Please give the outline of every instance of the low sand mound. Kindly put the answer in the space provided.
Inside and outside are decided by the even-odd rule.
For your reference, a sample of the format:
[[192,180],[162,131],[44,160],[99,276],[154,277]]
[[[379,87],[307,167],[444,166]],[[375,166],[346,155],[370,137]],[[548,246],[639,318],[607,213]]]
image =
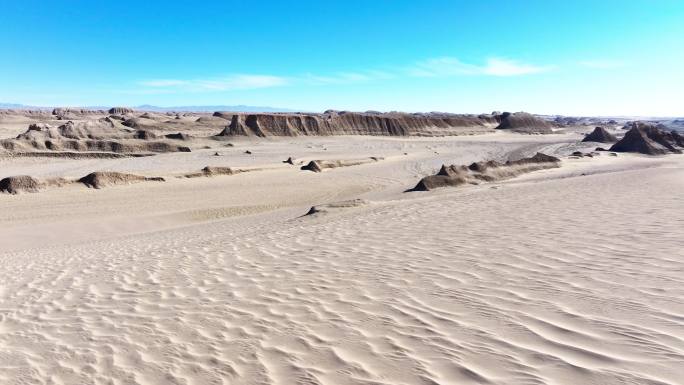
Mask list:
[[512,130],[517,132],[532,133],[550,133],[552,132],[550,123],[529,113],[521,112],[514,113],[504,112],[500,117],[500,123],[495,129],[501,129]]
[[363,199],[354,199],[352,200],[343,201],[320,205],[312,206],[309,210],[305,215],[311,215],[325,213],[337,212],[341,210],[358,207],[364,206],[370,203]]
[[0,182],[0,192],[3,192],[13,194],[17,194],[21,192],[38,192],[41,186],[40,182],[36,179],[30,176],[26,175],[20,175],[18,176],[14,176],[3,178]]
[[684,146],[684,138],[675,131],[669,132],[665,131],[665,126],[639,122],[633,122],[630,129],[621,140],[614,144],[609,151],[620,152],[633,152],[651,155],[658,155],[670,153],[681,153]]
[[148,181],[165,181],[164,178],[158,177],[147,177],[131,174],[107,171],[101,172],[93,172],[79,179],[78,182],[82,183],[89,187],[97,189],[108,186],[119,185]]
[[384,159],[377,157],[372,157],[368,158],[359,159],[337,160],[312,160],[307,164],[301,167],[301,170],[304,170],[316,172],[321,172],[326,169],[330,169],[334,168],[354,166],[359,165],[375,162]]
[[602,127],[596,127],[592,132],[586,135],[582,142],[590,142],[609,143],[617,142],[617,138],[611,134]]
[[539,170],[559,167],[560,159],[541,153],[534,154],[534,156],[513,161],[509,161],[504,164],[493,161],[479,162],[473,163],[467,167],[463,165],[458,166],[454,165],[447,166],[443,165],[437,174],[428,176],[421,179],[415,187],[408,191],[427,191],[442,187],[452,187],[467,184],[477,184],[481,182],[488,182],[508,179],[526,173]]
[[206,177],[209,177],[223,175],[232,175],[243,171],[233,169],[229,167],[213,166],[206,166],[199,172],[187,174],[183,176],[187,178]]

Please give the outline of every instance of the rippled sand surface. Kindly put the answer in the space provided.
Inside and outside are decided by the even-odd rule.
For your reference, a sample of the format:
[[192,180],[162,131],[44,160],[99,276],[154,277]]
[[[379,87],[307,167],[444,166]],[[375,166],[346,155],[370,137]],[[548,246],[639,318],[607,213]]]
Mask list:
[[573,171],[573,163],[506,182],[424,193],[397,194],[345,209],[308,216],[298,207],[228,218],[176,228],[77,243],[26,248],[0,254],[0,384],[594,384],[682,384],[684,370],[684,163],[674,155],[667,163],[647,167],[605,169],[593,174],[591,161],[576,161],[585,176]]

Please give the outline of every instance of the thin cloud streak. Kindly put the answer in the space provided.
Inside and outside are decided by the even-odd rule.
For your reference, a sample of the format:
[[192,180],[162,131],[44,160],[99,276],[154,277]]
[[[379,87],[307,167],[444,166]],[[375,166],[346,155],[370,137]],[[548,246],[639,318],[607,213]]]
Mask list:
[[466,76],[497,76],[502,77],[527,75],[541,73],[554,69],[549,66],[537,66],[523,63],[513,60],[498,58],[490,58],[482,65],[469,64],[452,57],[443,57],[425,60],[409,67],[392,71],[371,70],[358,72],[341,72],[328,75],[321,75],[309,73],[291,77],[271,75],[243,74],[234,74],[222,77],[214,78],[188,80],[178,79],[153,79],[138,82],[138,86],[144,87],[140,91],[152,93],[159,92],[167,93],[180,92],[213,92],[256,89],[298,85],[319,86],[353,84],[392,79],[400,77],[443,77]]
[[484,65],[477,65],[463,62],[456,58],[452,57],[443,57],[430,59],[419,63],[414,66],[409,68],[407,72],[410,76],[423,77],[441,77],[465,75],[510,76],[519,76],[540,73],[550,71],[554,67],[548,66],[537,66],[523,63],[513,60],[498,58],[489,58]]
[[287,78],[269,75],[258,75],[236,74],[225,77],[209,79],[182,80],[176,79],[158,79],[139,82],[140,86],[155,88],[167,88],[193,92],[219,91],[242,90],[274,87],[287,85],[289,81]]

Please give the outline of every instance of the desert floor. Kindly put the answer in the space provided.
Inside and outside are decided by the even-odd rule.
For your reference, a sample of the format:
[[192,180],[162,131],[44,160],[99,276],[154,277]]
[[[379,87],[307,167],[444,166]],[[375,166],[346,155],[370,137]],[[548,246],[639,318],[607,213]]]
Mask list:
[[[239,140],[234,147],[136,158],[100,159],[0,158],[0,178],[11,175],[78,178],[92,171],[113,170],[167,178],[166,182],[146,182],[97,190],[75,185],[29,194],[0,194],[0,384],[682,384],[684,372],[684,156],[603,155],[593,158],[567,159],[571,151],[593,149],[597,144],[577,144],[579,133],[532,136],[499,132],[485,135],[438,138],[382,138],[352,137]],[[564,157],[561,168],[539,171],[506,181],[425,192],[403,192],[444,163],[464,164],[485,159],[505,160],[538,152]],[[298,160],[384,157],[379,162],[312,173],[281,162],[289,156]],[[176,178],[208,165],[237,167],[251,172],[208,178]],[[362,197],[364,204],[306,216],[309,206]]]

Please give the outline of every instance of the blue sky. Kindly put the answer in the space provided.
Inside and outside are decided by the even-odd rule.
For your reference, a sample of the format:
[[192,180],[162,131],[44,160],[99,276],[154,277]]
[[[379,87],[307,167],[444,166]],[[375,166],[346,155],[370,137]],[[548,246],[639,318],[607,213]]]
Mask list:
[[574,1],[348,1],[63,1],[6,0],[0,7],[0,101],[37,105],[128,105],[153,104],[161,106],[235,104],[271,106],[311,111],[326,109],[432,111],[475,113],[503,110],[556,114],[684,116],[684,0]]

